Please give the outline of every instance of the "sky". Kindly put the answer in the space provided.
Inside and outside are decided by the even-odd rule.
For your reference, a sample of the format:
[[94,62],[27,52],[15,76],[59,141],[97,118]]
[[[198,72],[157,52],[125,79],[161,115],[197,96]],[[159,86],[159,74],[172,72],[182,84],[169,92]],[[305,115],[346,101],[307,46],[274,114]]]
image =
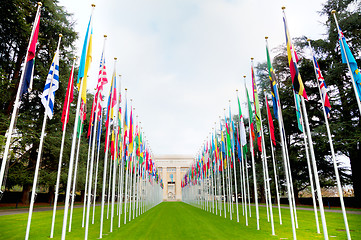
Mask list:
[[246,75],[247,85],[250,86],[250,78],[251,56],[256,63],[266,61],[265,44],[265,36],[269,37],[268,42],[271,49],[285,44],[285,38],[281,7],[286,6],[286,14],[291,37],[307,36],[312,39],[322,38],[326,31],[322,23],[325,18],[318,15],[324,1],[316,0],[291,1],[279,0],[136,0],[129,1],[109,0],[98,1],[80,0],[59,0],[59,5],[64,7],[71,15],[75,30],[79,33],[79,38],[73,48],[79,57],[91,11],[91,3],[95,4],[93,23],[93,61],[89,71],[88,90],[93,93],[97,82],[98,69],[104,40],[103,34],[107,35],[105,50],[108,78],[111,79],[114,66],[114,57],[117,58],[116,68],[117,75],[121,75],[121,87],[123,95],[126,87],[128,100],[133,99],[132,103],[141,126],[153,154],[177,154],[196,155],[214,127],[219,125],[219,116],[224,117],[224,109],[228,107],[231,99],[232,112],[236,113],[236,89],[238,89],[241,100],[245,101],[244,92],[243,76]]

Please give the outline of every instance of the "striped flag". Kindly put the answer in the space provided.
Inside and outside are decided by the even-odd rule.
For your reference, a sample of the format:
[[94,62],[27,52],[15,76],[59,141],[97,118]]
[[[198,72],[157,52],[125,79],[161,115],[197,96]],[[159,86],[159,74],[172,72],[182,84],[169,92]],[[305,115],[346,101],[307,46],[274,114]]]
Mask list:
[[47,77],[45,85],[44,90],[41,97],[41,101],[44,106],[45,110],[45,114],[51,119],[52,119],[55,100],[55,92],[59,87],[59,56],[58,49],[56,52],[52,63]]
[[283,17],[285,32],[287,49],[288,61],[289,64],[292,81],[294,91],[295,91],[297,95],[303,96],[307,101],[308,99],[304,86],[302,79],[297,66],[298,59],[297,54],[291,41],[289,32],[287,26],[285,17]]
[[296,113],[297,117],[298,127],[301,132],[303,132],[303,127],[301,121],[301,113],[300,98],[298,94],[294,94],[295,101]]
[[330,116],[329,112],[330,114],[331,107],[328,96],[327,91],[328,93],[328,90],[325,81],[323,77],[317,61],[314,55],[313,58],[313,59],[316,70],[317,75],[317,79],[318,79],[321,92],[322,96],[322,100],[324,104],[325,109],[328,119]]
[[31,91],[33,83],[33,74],[35,59],[36,46],[38,39],[39,28],[40,20],[40,11],[38,11],[38,13],[35,19],[34,23],[35,29],[33,29],[33,33],[27,53],[27,57],[24,70],[23,78],[23,82],[21,90],[21,96],[29,91]]

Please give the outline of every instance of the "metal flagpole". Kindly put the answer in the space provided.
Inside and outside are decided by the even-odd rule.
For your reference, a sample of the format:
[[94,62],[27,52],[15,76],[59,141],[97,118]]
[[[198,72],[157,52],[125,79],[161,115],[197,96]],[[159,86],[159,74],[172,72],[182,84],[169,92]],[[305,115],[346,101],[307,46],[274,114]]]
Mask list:
[[[267,190],[266,192],[268,195],[268,200],[269,210],[271,221],[272,235],[275,235],[274,224],[273,214],[272,201],[270,189],[270,182],[269,184],[270,179],[269,176],[267,159],[266,152],[265,140],[264,139],[265,137],[263,129],[262,117],[260,114],[261,130],[262,138],[263,154],[264,164],[265,168],[266,180],[267,187],[266,185]],[[272,147],[272,142],[271,144],[271,149]]]
[[[350,66],[349,60],[346,52],[344,44],[341,38],[341,46],[339,46],[343,49],[344,55],[346,60],[350,75],[351,79],[351,80],[355,94],[356,99],[360,114],[361,114],[361,108],[360,97],[356,88],[355,82],[351,67]],[[335,21],[337,27],[338,35],[341,36],[340,32],[340,28],[336,17],[336,11],[334,10],[332,10],[331,13],[334,17]]]
[[[78,143],[77,151],[76,156],[74,171],[74,174],[72,188],[72,194],[70,210],[69,224],[69,228],[68,231],[71,232],[72,223],[73,209],[75,198],[77,173],[78,165],[79,155],[81,139],[81,132],[79,132]],[[81,123],[81,130],[83,127],[83,123]]]
[[[91,145],[92,137],[91,139],[93,128],[91,128],[90,131],[90,137],[88,143],[88,152],[87,159],[86,174],[86,178],[84,192],[84,198],[83,209],[82,226],[83,228],[85,225],[85,219],[86,209],[87,197],[89,197],[86,190],[88,187],[89,166],[90,162]],[[81,128],[83,128],[83,123],[81,123]],[[81,93],[79,90],[79,94]],[[83,129],[79,130],[82,131],[82,130]],[[80,136],[79,137],[80,139]]]
[[[325,123],[328,135],[329,142],[332,156],[334,169],[336,177],[337,184],[339,195],[344,221],[346,233],[347,235],[347,239],[350,240],[351,238],[350,232],[348,224],[347,216],[344,203],[343,196],[343,192],[340,180],[337,163],[336,160],[335,155],[332,138],[328,121],[328,118],[325,109],[324,98],[322,94],[317,72],[316,69],[315,62],[313,61],[314,68],[317,81],[318,85],[321,102],[324,115]],[[311,39],[307,39],[310,48],[313,56],[313,53],[311,45],[310,40]]]
[[109,211],[110,205],[111,191],[111,187],[112,171],[112,166],[113,162],[110,156],[109,167],[109,174],[108,183],[107,200],[107,219],[109,219]]
[[[257,186],[256,175],[255,162],[254,155],[253,142],[250,125],[251,126],[250,120],[250,116],[248,119],[249,123],[249,130],[250,146],[252,161],[253,178],[254,186],[254,199],[256,207],[256,214],[257,226],[257,230],[260,230],[259,219],[258,199]],[[247,91],[246,82],[245,75],[244,77],[244,83],[245,91]]]
[[[31,202],[30,202],[28,219],[25,238],[27,240],[29,239],[30,229],[31,222],[33,209],[35,200],[36,189],[37,185],[40,162],[42,154],[42,150],[43,146],[45,131],[47,121],[48,113],[47,115],[48,110],[45,106],[43,123],[38,152],[33,183],[31,198]],[[52,71],[52,74],[50,82],[48,97],[47,101],[46,106],[49,106],[50,101],[52,94],[53,96],[52,88],[54,76],[56,70],[55,59],[60,57],[59,56],[59,49],[62,36],[62,34],[59,34],[59,38],[56,52],[55,53],[54,59],[50,68],[50,71]],[[39,5],[38,9],[41,6]]]
[[[55,224],[56,206],[57,208],[58,193],[60,180],[60,176],[62,163],[62,158],[64,146],[67,122],[66,119],[64,125],[63,129],[62,140],[60,149],[60,153],[58,167],[57,178],[55,191],[54,202],[53,212],[51,229],[50,238],[53,238],[54,228]],[[73,83],[68,90],[68,95],[66,113],[65,115],[67,119],[67,117],[69,112],[70,106],[69,107],[70,99],[70,94],[72,90],[73,86]],[[72,69],[74,69],[75,61],[76,57],[74,57],[73,62]],[[73,76],[69,77],[71,78],[70,81],[73,81],[74,77]],[[74,72],[70,73],[73,74],[73,73]]]
[[[320,233],[319,223],[318,218],[317,205],[315,197],[314,185],[313,180],[312,168],[310,163],[308,146],[307,139],[307,137],[303,130],[303,135],[305,148],[307,164],[309,174],[311,189],[312,198],[315,217],[316,229],[317,233]],[[303,113],[300,110],[300,114],[301,118],[300,119],[302,127],[304,129]],[[297,100],[294,92],[294,95],[295,106],[297,110]]]
[[[110,231],[111,232],[113,231],[113,227],[114,209],[115,197],[116,183],[117,157],[117,138],[118,122],[119,114],[116,114],[116,117],[113,122],[113,133],[115,134],[114,145],[114,154],[113,159],[110,160],[113,161],[113,165],[112,184],[112,193],[111,212]],[[117,58],[114,58],[114,72],[113,76],[115,83],[114,83],[115,85],[117,81],[116,76],[116,66]],[[119,103],[120,102],[116,101],[116,111],[120,110],[119,109]],[[111,96],[111,100],[110,100],[112,103],[113,94],[114,94],[112,91]],[[115,96],[119,96],[117,92],[115,92]],[[113,89],[113,91],[117,91],[117,89]],[[115,116],[110,116],[111,118]]]
[[[277,175],[275,159],[274,154],[274,149],[272,141],[271,134],[269,134],[270,138],[270,143],[272,156],[273,168],[274,172],[275,184],[276,194],[278,207],[279,217],[280,225],[282,225],[282,220],[280,204],[280,198],[278,186],[278,179]],[[267,107],[267,102],[268,100],[264,89],[265,100],[266,104]],[[268,113],[268,109],[267,112],[267,118],[269,118]],[[271,128],[269,124],[269,131],[271,131]]]
[[[93,211],[92,220],[92,224],[94,224],[95,210],[96,199],[97,193],[98,170],[99,160],[100,149],[100,145],[97,144],[93,147],[98,149],[97,150],[96,164],[95,173],[94,190],[93,197]],[[97,142],[101,143],[100,142],[101,134],[101,130],[100,128],[98,135]],[[97,121],[99,120],[95,119],[93,120]],[[101,112],[100,115],[101,117]]]
[[[2,161],[0,172],[0,193],[2,194],[1,188],[3,184],[4,180],[5,170],[7,162],[9,151],[13,130],[15,126],[19,105],[20,107],[20,96],[24,79],[24,75],[25,69],[26,64],[23,64],[23,68],[21,72],[21,75],[16,96],[13,107],[13,112],[12,110],[10,125],[6,135],[7,138]],[[35,21],[40,21],[39,15],[42,4],[41,2],[36,3],[38,4],[37,10],[30,37],[29,43],[27,48],[26,55],[24,59],[24,63],[26,63],[28,56],[29,49],[35,30],[37,26],[37,22]]]
[[[235,160],[236,162],[234,150],[234,146],[232,146],[232,149],[231,158],[233,158],[233,165],[234,175],[235,187],[235,191],[236,197],[235,195],[236,201],[236,206],[237,218],[237,222],[239,222],[239,217],[238,200],[237,183],[236,169]],[[232,119],[230,119],[230,124],[229,128],[233,128],[232,123]],[[234,133],[230,131],[231,137],[232,138],[234,139]],[[230,104],[230,99],[229,102]],[[230,116],[231,118],[231,113]]]

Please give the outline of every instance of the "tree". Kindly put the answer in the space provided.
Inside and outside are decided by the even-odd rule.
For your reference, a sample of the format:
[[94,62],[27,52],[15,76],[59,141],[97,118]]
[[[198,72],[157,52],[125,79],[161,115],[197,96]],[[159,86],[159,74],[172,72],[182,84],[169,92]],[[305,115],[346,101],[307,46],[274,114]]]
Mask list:
[[[9,171],[6,184],[8,189],[15,185],[23,185],[22,202],[27,203],[34,172],[44,111],[40,98],[48,71],[57,46],[58,34],[63,33],[60,52],[60,86],[56,93],[53,119],[48,121],[40,171],[41,177],[39,182],[45,186],[51,186],[55,181],[61,135],[61,112],[73,57],[71,46],[77,37],[72,24],[68,19],[70,15],[61,7],[57,5],[57,1],[45,0],[42,7],[39,36],[34,73],[34,82],[33,91],[23,96],[17,119],[16,134],[13,139],[11,156],[9,162]],[[0,131],[3,143],[4,136],[9,124],[9,119],[18,86],[22,63],[25,57],[30,34],[36,11],[36,1],[11,0],[3,2],[0,6],[1,16],[7,16],[0,19],[0,62],[1,84],[0,94],[1,98],[0,113]],[[67,137],[66,145],[70,143],[70,136]],[[66,146],[64,156],[69,154]]]

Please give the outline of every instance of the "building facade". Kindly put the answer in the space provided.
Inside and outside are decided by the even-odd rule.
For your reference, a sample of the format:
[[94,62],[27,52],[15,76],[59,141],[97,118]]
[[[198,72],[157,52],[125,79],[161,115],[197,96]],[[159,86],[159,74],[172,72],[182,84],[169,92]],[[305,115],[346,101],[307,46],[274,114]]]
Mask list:
[[193,156],[183,155],[156,155],[153,159],[156,166],[158,170],[160,176],[163,180],[164,185],[163,192],[163,201],[182,201],[182,196],[181,181],[191,165],[194,160]]

